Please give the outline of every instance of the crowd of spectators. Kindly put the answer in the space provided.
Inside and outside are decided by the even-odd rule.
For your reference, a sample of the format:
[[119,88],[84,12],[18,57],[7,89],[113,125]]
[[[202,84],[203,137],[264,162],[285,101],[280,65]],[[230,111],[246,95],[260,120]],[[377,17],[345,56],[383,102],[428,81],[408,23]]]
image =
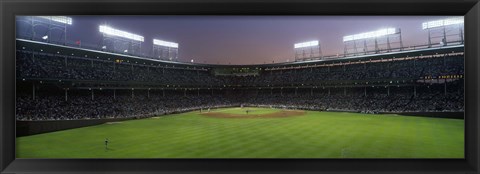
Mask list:
[[[283,70],[262,70],[259,75],[251,76],[216,76],[210,71],[188,69],[177,69],[111,61],[58,56],[19,51],[17,51],[17,79],[47,79],[96,81],[100,83],[105,81],[150,83],[200,87],[222,87],[233,86],[220,92],[213,93],[183,94],[169,91],[167,95],[153,93],[148,96],[144,93],[135,95],[119,94],[114,97],[110,94],[97,95],[93,97],[88,93],[81,93],[82,89],[71,89],[79,91],[65,98],[62,91],[48,90],[42,95],[38,94],[34,99],[30,94],[23,92],[17,93],[16,105],[17,110],[16,115],[18,120],[60,120],[132,117],[144,117],[207,108],[245,105],[300,109],[363,112],[367,113],[378,112],[415,112],[464,111],[464,88],[463,79],[459,78],[448,81],[448,89],[444,82],[430,83],[421,80],[432,78],[438,80],[440,76],[455,75],[464,75],[464,60],[462,55],[446,56],[438,56],[429,58],[402,60],[353,63],[349,62],[342,65],[313,67]],[[365,86],[369,82],[384,81],[408,80],[408,84],[400,86]],[[367,81],[363,85],[342,87],[346,81]],[[325,88],[311,88],[317,85],[321,86],[326,83],[330,86]],[[310,86],[310,88],[295,89],[291,86]],[[283,89],[275,88],[275,90],[268,88],[280,86],[287,87]],[[234,86],[238,89],[232,91]]]
[[[193,93],[185,94],[168,89],[166,96],[159,93],[148,95],[144,93],[132,95],[127,92],[114,97],[110,94],[97,95],[93,97],[86,93],[68,96],[68,99],[60,95],[61,91],[44,93],[34,99],[28,95],[17,95],[17,120],[60,120],[114,118],[129,117],[146,117],[186,111],[232,106],[257,106],[281,108],[329,111],[372,112],[464,112],[464,102],[463,87],[452,88],[446,94],[441,84],[418,86],[415,92],[412,86],[400,87],[391,87],[390,91],[382,87],[363,87],[341,88],[306,90],[300,90],[296,92],[292,89],[281,92],[277,91],[249,89],[225,90],[217,90],[214,94],[206,93]],[[455,85],[462,86],[461,82],[454,82]]]
[[37,78],[71,80],[93,80],[97,81],[144,82],[164,84],[175,85],[189,85],[193,84],[199,86],[224,85],[218,79],[211,75],[208,71],[202,70],[192,70],[176,69],[154,66],[149,66],[141,64],[120,63],[113,61],[97,60],[81,58],[64,57],[44,54],[33,54],[29,52],[23,52],[17,51],[17,70],[18,78]]
[[114,97],[105,95],[95,96],[92,100],[92,97],[87,95],[71,96],[66,101],[64,96],[46,95],[47,96],[37,97],[34,101],[32,97],[24,96],[18,96],[17,101],[16,112],[17,120],[64,120],[87,119],[117,118],[134,117],[146,117],[155,116],[185,111],[198,110],[202,108],[213,108],[225,106],[233,106],[232,102],[226,98],[219,95],[193,95],[189,96],[177,95],[170,95],[166,96],[156,95],[149,96],[139,95],[133,97],[126,95],[121,95]]
[[266,71],[259,76],[250,76],[234,78],[226,78],[226,80],[230,80],[228,84],[241,85],[249,84],[259,86],[267,84],[271,86],[298,85],[316,85],[330,81],[375,80],[380,80],[387,79],[391,80],[400,79],[417,79],[427,77],[425,76],[436,77],[446,75],[456,75],[463,74],[464,68],[463,56],[448,56],[446,57],[425,58],[416,60],[404,60],[390,61],[344,65],[328,66],[312,68],[307,68],[288,70],[280,70]]
[[[282,94],[276,93],[272,94],[267,92],[263,94],[253,95],[241,101],[247,105],[260,106],[269,106],[281,108],[289,108],[313,110],[347,111],[356,112],[447,112],[464,112],[464,102],[463,87],[453,89],[445,93],[442,85],[432,85],[430,86],[421,86],[416,88],[416,93],[412,86],[404,87],[391,87],[389,93],[386,88],[380,87],[367,87],[366,94],[363,87],[342,89],[332,89],[329,94],[326,89],[311,94],[310,90],[295,93],[291,92]],[[456,82],[459,87],[461,82]]]
[[437,77],[447,75],[462,75],[464,72],[464,63],[463,55],[441,56],[426,58],[403,60],[388,60],[376,62],[348,62],[342,65],[303,68],[299,69],[260,71],[260,75],[252,76],[215,76],[212,72],[203,70],[197,70],[175,69],[141,64],[110,61],[72,57],[67,58],[59,56],[25,52],[17,51],[17,73],[20,78],[40,78],[82,80],[113,81],[146,82],[172,85],[191,86],[222,86],[226,85],[237,86],[269,86],[318,85],[326,82],[378,80],[395,80],[416,79],[428,77]]

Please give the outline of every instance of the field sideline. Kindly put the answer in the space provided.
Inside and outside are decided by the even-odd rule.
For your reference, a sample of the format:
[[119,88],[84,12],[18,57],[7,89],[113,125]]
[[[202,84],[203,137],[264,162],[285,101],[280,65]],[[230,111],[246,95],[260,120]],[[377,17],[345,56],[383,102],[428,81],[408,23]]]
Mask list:
[[[382,115],[336,112],[305,111],[305,115],[279,118],[215,118],[202,114],[198,111],[158,117],[105,124],[17,138],[17,158],[24,158],[464,158],[464,120],[454,119],[401,116],[393,114]],[[234,114],[245,114],[246,108],[223,108],[210,111]],[[253,114],[269,114],[282,111],[278,109],[260,108],[248,108]],[[104,140],[107,136],[109,140],[109,149],[105,151]]]

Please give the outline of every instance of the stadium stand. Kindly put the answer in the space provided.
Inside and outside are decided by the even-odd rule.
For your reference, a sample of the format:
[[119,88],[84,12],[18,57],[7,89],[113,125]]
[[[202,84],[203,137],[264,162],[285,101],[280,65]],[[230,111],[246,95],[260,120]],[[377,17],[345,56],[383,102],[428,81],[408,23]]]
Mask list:
[[[259,65],[219,65],[183,64],[109,55],[109,59],[86,55],[106,55],[110,53],[99,53],[87,50],[74,50],[86,56],[76,56],[72,54],[49,53],[35,49],[25,49],[25,45],[36,48],[40,47],[55,50],[59,46],[36,43],[17,42],[16,68],[17,72],[17,120],[67,120],[135,117],[145,117],[208,108],[245,105],[317,110],[344,111],[372,113],[379,112],[464,112],[464,63],[463,46],[452,51],[447,49],[439,49],[444,52],[438,55],[438,50],[425,51],[414,56],[398,54],[393,56],[368,56],[357,58],[298,63],[299,62]],[[246,75],[215,75],[215,68],[236,68],[259,69],[258,74],[254,73]]]

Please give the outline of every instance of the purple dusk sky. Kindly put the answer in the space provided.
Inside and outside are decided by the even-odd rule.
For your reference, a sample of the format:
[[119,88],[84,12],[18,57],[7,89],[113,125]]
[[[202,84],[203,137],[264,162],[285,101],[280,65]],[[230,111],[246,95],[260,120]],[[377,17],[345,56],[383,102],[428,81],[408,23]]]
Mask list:
[[[293,43],[315,40],[319,40],[321,44],[324,55],[342,54],[344,48],[342,36],[367,32],[389,27],[401,27],[404,46],[423,44],[427,43],[428,35],[421,27],[422,22],[447,18],[447,16],[73,16],[73,25],[67,28],[67,39],[72,42],[80,39],[83,45],[98,46],[102,39],[97,27],[102,24],[107,24],[111,27],[144,36],[145,41],[142,45],[143,52],[150,54],[152,46],[152,39],[155,38],[179,43],[179,61],[188,62],[193,58],[197,63],[222,64],[257,64],[267,62],[283,62],[294,59]],[[17,30],[22,33],[25,29],[19,24]]]

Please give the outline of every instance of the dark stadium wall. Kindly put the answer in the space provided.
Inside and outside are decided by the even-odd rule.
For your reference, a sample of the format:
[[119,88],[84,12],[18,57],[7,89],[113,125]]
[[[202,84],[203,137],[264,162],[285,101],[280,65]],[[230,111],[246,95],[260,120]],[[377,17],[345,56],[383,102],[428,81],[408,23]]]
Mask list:
[[16,136],[18,137],[38,134],[51,132],[70,129],[97,125],[109,122],[115,122],[133,119],[135,118],[113,118],[111,119],[102,119],[80,120],[63,120],[41,121],[16,121]]

